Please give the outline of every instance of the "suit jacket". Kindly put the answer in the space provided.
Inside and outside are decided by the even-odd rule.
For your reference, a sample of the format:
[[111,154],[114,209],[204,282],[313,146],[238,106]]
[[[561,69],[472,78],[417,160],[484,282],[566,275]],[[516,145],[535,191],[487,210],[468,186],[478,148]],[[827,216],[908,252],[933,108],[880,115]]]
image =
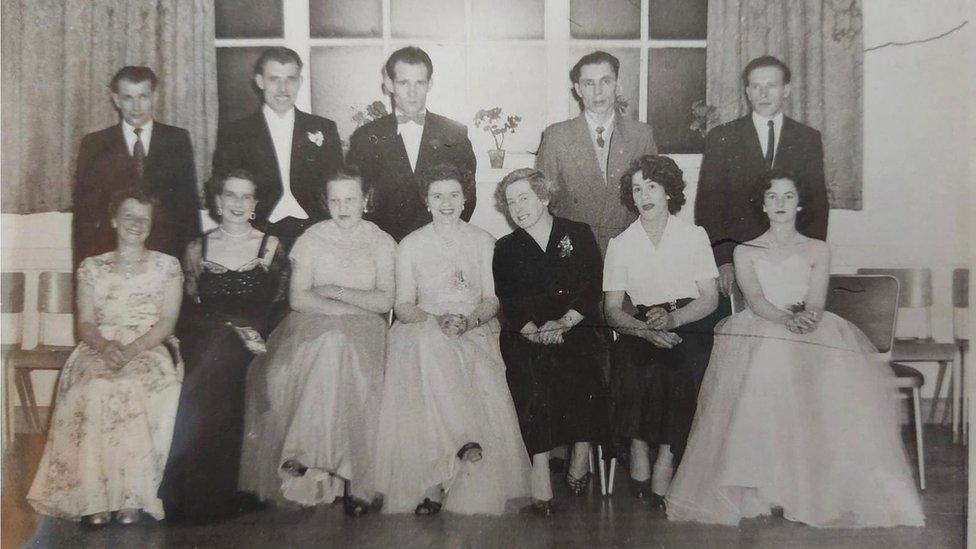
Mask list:
[[[403,141],[397,132],[396,116],[391,114],[360,127],[353,133],[347,163],[358,165],[365,180],[373,190],[368,218],[399,242],[406,235],[429,222],[431,217],[418,190],[417,176],[429,167],[441,164],[452,164],[468,175],[473,191],[476,166],[476,160],[464,125],[445,117],[427,112],[416,164],[416,170],[412,170]],[[468,222],[476,206],[476,196],[472,195],[466,202],[461,218]]]
[[535,166],[559,186],[559,192],[554,203],[554,208],[560,216],[588,224],[593,230],[602,253],[605,254],[609,240],[627,228],[637,217],[622,204],[620,197],[620,178],[634,160],[645,154],[655,154],[657,150],[650,125],[617,115],[609,146],[607,178],[604,182],[585,115],[581,113],[578,117],[551,125],[545,130]]
[[[110,223],[112,215],[108,210],[109,204],[116,192],[138,177],[135,163],[126,146],[121,123],[87,135],[81,141],[76,168],[74,194],[74,210],[72,222],[73,250],[73,261],[75,268],[84,258],[116,249],[116,234]],[[147,243],[147,247],[181,258],[186,245],[200,233],[199,204],[193,152],[189,134],[186,130],[154,121],[152,133],[144,165],[143,179],[160,200],[160,206],[153,214],[153,228]]]
[[[285,192],[272,139],[261,110],[254,114],[219,127],[217,144],[213,159],[213,176],[223,175],[235,169],[245,169],[257,176],[257,195],[258,203],[255,209],[255,221],[258,226],[265,224],[269,215]],[[295,109],[295,118],[292,142],[290,173],[290,189],[296,200],[309,216],[309,224],[328,218],[328,212],[321,197],[326,180],[342,168],[342,149],[336,126],[333,121]],[[310,137],[319,132],[324,140],[319,146]]]
[[[732,262],[732,253],[735,245],[759,237],[768,227],[768,219],[754,208],[753,180],[767,169],[757,133],[750,114],[710,130],[706,138],[695,204],[695,223],[705,228],[711,240],[716,263],[720,265]],[[829,206],[824,175],[822,141],[818,131],[785,116],[773,167],[791,170],[805,185],[809,196],[803,197],[804,209],[798,218],[797,230],[811,238],[826,239]]]

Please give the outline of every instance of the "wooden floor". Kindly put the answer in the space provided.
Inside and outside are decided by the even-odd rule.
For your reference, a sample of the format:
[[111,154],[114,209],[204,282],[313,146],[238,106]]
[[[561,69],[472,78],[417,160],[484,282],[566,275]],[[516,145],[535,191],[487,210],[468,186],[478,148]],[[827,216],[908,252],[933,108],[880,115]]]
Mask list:
[[952,443],[947,429],[929,426],[926,435],[929,490],[922,496],[927,522],[926,527],[859,530],[824,530],[772,518],[746,520],[737,528],[672,523],[627,494],[622,473],[617,475],[616,495],[610,500],[600,497],[598,487],[584,498],[569,500],[561,484],[556,492],[560,513],[549,519],[520,515],[492,518],[463,517],[444,513],[432,518],[369,515],[356,520],[347,518],[338,505],[296,511],[268,510],[214,526],[175,526],[146,519],[136,526],[90,529],[73,522],[37,516],[24,500],[44,441],[39,435],[19,435],[4,463],[2,503],[2,547],[11,547],[252,547],[520,547],[737,547],[924,548],[928,549],[964,547],[966,488],[964,447]]

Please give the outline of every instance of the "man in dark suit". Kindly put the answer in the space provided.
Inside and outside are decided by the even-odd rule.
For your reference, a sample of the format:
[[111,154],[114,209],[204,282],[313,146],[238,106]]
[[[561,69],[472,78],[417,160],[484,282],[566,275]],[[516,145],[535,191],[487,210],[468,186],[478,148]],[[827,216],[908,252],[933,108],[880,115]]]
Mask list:
[[116,249],[116,235],[109,222],[114,213],[107,211],[114,194],[123,187],[135,184],[146,185],[161,201],[154,213],[154,226],[147,244],[150,248],[178,257],[182,256],[186,244],[200,232],[198,197],[191,141],[187,130],[153,121],[157,77],[150,68],[141,66],[125,66],[114,75],[110,84],[112,101],[121,115],[121,121],[117,124],[85,136],[81,142],[76,168],[72,226],[73,248],[73,263],[75,268],[84,258]]
[[732,260],[733,247],[762,235],[769,225],[754,213],[752,185],[757,176],[774,167],[795,173],[809,195],[804,197],[804,215],[798,219],[798,231],[812,238],[826,239],[829,207],[825,183],[821,135],[818,131],[782,115],[783,107],[790,94],[791,71],[783,62],[773,56],[762,56],[749,62],[741,75],[752,110],[750,114],[715,128],[707,134],[696,197],[695,223],[705,228],[711,240],[716,262],[719,266],[721,291],[728,296],[735,281]]
[[573,89],[583,108],[576,118],[551,125],[545,130],[535,166],[561,189],[553,204],[561,216],[590,225],[604,254],[610,240],[637,219],[620,201],[620,178],[633,160],[643,155],[657,153],[650,125],[617,114],[616,109],[617,83],[619,60],[609,53],[598,51],[582,57],[570,72]]
[[260,111],[220,127],[213,162],[213,176],[221,176],[241,167],[257,177],[257,203],[254,214],[257,227],[278,237],[287,248],[308,226],[329,217],[321,196],[326,181],[342,167],[341,143],[334,121],[303,112],[294,107],[302,82],[302,60],[295,51],[280,46],[266,49],[255,64],[254,81],[262,95],[263,103]]
[[[399,241],[411,232],[429,222],[431,217],[418,191],[417,175],[430,166],[441,164],[452,164],[473,181],[476,168],[476,160],[464,125],[426,110],[426,96],[432,85],[433,65],[427,53],[417,47],[405,47],[393,53],[385,63],[385,85],[393,100],[394,113],[360,127],[352,136],[347,162],[358,165],[365,181],[372,189],[370,212],[366,217]],[[475,208],[476,201],[474,197],[464,205],[462,220],[469,220]]]

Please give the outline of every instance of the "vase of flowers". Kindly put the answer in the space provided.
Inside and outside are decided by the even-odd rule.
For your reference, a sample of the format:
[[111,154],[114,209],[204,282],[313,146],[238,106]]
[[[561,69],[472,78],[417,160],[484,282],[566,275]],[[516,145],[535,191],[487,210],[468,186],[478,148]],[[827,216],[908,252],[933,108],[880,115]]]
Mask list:
[[505,154],[503,147],[506,133],[514,133],[521,121],[521,117],[516,115],[505,115],[500,107],[478,110],[474,119],[475,126],[482,129],[490,134],[496,147],[488,151],[491,167],[498,169],[503,167]]

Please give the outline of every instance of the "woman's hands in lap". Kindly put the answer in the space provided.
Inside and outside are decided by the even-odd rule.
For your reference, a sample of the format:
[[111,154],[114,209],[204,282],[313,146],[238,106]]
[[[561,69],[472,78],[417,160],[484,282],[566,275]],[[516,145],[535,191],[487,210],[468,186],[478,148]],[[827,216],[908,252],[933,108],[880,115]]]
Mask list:
[[436,320],[439,327],[444,334],[450,337],[455,337],[460,335],[467,331],[468,327],[467,319],[463,315],[457,314],[448,313],[436,316]]

